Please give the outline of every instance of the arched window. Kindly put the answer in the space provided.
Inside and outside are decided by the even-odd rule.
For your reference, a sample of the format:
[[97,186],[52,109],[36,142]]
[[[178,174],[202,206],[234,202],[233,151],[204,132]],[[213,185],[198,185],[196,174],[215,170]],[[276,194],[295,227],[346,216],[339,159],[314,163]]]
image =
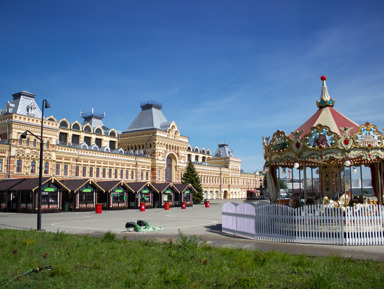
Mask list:
[[88,125],[84,127],[84,132],[86,132],[91,133],[92,131],[91,127]]
[[99,128],[98,127],[95,131],[96,134],[102,134],[102,130]]
[[73,123],[72,129],[74,130],[78,130],[79,132],[80,128],[79,124],[75,123],[74,125]]
[[35,174],[36,172],[36,163],[37,162],[33,161],[31,163],[31,174]]
[[68,123],[65,121],[61,121],[59,127],[62,128],[68,128]]
[[110,134],[111,137],[116,137],[116,133],[113,131],[111,131]]
[[49,174],[49,165],[50,164],[46,163],[44,165],[44,174]]

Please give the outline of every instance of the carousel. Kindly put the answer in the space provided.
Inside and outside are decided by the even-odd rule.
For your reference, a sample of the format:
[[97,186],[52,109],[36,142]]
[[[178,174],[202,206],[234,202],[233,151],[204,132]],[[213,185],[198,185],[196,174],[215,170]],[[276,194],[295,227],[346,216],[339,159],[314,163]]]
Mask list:
[[[253,239],[283,242],[321,244],[350,245],[384,245],[384,232],[383,181],[383,165],[384,153],[383,136],[373,124],[367,123],[360,125],[347,118],[334,108],[335,100],[330,97],[326,84],[326,76],[321,76],[322,86],[320,99],[317,103],[318,111],[301,126],[289,134],[279,130],[270,137],[263,138],[265,165],[264,171],[267,182],[270,202],[236,204],[232,203],[224,204],[222,210],[222,232]],[[292,190],[290,198],[283,198],[280,194],[281,173],[286,174],[291,171]],[[373,195],[363,195],[363,169],[368,173],[370,168]],[[360,168],[360,191],[352,186],[352,172],[356,175]],[[298,175],[299,186],[294,187],[294,174]]]
[[[329,94],[326,84],[326,76],[321,76],[322,86],[320,100],[315,102],[319,110],[297,129],[287,135],[284,131],[279,130],[270,137],[263,138],[263,143],[265,163],[265,173],[267,180],[270,199],[271,203],[280,202],[280,173],[284,174],[286,170],[298,172],[299,180],[304,179],[297,193],[293,192],[289,204],[293,206],[316,203],[331,204],[338,206],[346,206],[358,203],[376,203],[382,205],[383,199],[384,168],[383,163],[384,155],[383,134],[379,132],[376,126],[368,122],[360,125],[347,118],[334,108],[335,101]],[[376,198],[365,198],[363,194],[362,170],[363,166],[370,169],[373,190]],[[360,168],[360,181],[361,187],[360,194],[352,195],[351,184],[351,172],[356,173]],[[313,181],[313,175],[317,176],[318,185],[314,188]]]

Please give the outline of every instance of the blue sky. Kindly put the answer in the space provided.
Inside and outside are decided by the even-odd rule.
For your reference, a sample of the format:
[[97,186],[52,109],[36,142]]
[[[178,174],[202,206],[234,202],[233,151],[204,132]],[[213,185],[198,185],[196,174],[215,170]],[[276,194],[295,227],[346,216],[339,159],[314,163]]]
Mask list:
[[262,136],[271,136],[278,128],[289,133],[298,127],[316,111],[316,101],[320,96],[321,86],[320,75],[326,75],[330,95],[337,101],[334,108],[359,124],[370,121],[382,131],[384,98],[384,1],[224,1],[38,1],[2,0],[0,4],[0,95],[3,108],[12,98],[11,94],[22,89],[35,93],[38,104],[46,97],[52,108],[46,111],[46,116],[52,115],[58,119],[66,118],[70,121],[81,120],[80,111],[106,112],[105,125],[118,130],[125,130],[140,111],[140,101],[153,100],[163,103],[163,113],[169,121],[175,121],[182,135],[188,136],[191,145],[215,151],[218,143],[227,142],[237,157],[242,158],[243,168],[247,173],[263,168]]

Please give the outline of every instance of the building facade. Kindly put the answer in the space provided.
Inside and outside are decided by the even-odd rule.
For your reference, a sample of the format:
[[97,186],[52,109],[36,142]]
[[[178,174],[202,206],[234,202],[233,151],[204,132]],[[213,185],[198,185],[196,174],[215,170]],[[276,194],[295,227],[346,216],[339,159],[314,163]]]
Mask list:
[[[141,103],[141,110],[125,132],[106,127],[103,122],[105,114],[97,114],[93,110],[89,113],[81,113],[83,121],[70,122],[66,119],[57,120],[53,115],[44,119],[43,128],[44,151],[43,156],[43,177],[54,177],[58,179],[94,179],[98,181],[115,180],[122,180],[126,182],[137,182],[148,181],[152,183],[162,183],[166,182],[179,183],[189,161],[193,162],[199,174],[204,192],[204,199],[222,199],[245,198],[247,190],[262,187],[263,175],[242,173],[241,168],[241,159],[234,157],[227,144],[219,144],[217,150],[212,154],[210,149],[191,147],[188,137],[181,135],[176,123],[167,121],[161,110],[162,104],[154,102]],[[41,112],[35,100],[36,95],[23,91],[12,95],[13,99],[7,103],[0,116],[0,175],[1,179],[34,178],[39,176],[40,141],[33,134],[40,136],[41,122]],[[21,136],[27,130],[31,132],[24,140]]]

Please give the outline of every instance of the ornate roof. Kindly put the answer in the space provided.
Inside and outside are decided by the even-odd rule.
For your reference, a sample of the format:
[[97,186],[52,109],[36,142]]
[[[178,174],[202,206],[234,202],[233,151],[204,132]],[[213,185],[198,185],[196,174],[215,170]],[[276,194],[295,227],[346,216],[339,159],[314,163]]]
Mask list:
[[130,132],[146,130],[155,129],[166,131],[169,127],[171,123],[167,121],[167,120],[161,111],[162,105],[159,103],[152,101],[146,102],[141,103],[141,111],[134,120],[125,132]]
[[214,155],[212,156],[217,157],[233,157],[233,153],[231,149],[229,148],[227,144],[223,143],[221,144],[219,144],[217,149]]
[[21,91],[12,95],[13,96],[13,100],[11,102],[7,102],[5,109],[1,113],[4,114],[12,113],[40,118],[41,118],[41,112],[38,106],[35,101],[35,95],[29,92],[25,91]]

